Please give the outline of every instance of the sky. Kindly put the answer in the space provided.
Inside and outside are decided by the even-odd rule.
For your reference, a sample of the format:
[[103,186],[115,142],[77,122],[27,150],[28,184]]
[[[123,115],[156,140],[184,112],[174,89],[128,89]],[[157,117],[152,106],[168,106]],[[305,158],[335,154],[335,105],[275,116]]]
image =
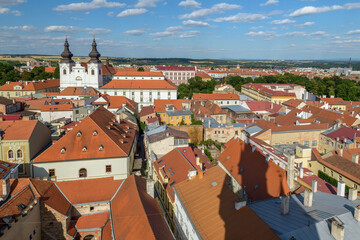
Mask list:
[[67,34],[71,52],[76,56],[85,56],[90,52],[93,35],[95,34],[99,52],[104,56],[112,57],[163,58],[259,59],[280,60],[311,60],[360,59],[360,1],[342,0],[233,0],[226,1],[200,0],[5,0],[0,0],[0,54],[39,54],[60,55],[63,49],[64,39]]

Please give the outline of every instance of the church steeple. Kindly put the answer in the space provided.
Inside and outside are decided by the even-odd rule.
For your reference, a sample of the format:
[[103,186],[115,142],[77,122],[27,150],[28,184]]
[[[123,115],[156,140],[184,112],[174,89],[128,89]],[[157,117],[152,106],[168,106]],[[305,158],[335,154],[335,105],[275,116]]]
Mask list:
[[62,59],[59,61],[62,63],[72,63],[73,61],[72,59],[73,55],[70,51],[69,48],[69,44],[67,40],[67,35],[65,41],[64,46],[64,50],[61,54]]
[[92,46],[92,50],[89,54],[90,59],[89,63],[99,63],[101,62],[99,58],[100,58],[101,54],[97,51],[97,45],[95,39],[95,34],[94,36]]

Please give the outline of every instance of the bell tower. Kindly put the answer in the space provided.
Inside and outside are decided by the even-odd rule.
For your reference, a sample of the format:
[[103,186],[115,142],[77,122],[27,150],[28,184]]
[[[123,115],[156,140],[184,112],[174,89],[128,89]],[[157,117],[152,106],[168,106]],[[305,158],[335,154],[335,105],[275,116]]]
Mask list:
[[72,68],[75,64],[73,60],[72,59],[73,55],[69,49],[69,44],[66,36],[65,42],[64,45],[64,49],[62,53],[61,52],[61,57],[62,57],[59,64],[60,80],[60,89],[62,90],[68,86],[70,83],[71,85],[71,72]]
[[90,59],[88,63],[87,62],[88,70],[88,77],[89,83],[88,81],[88,86],[93,87],[97,89],[102,86],[103,86],[103,82],[102,63],[100,59],[99,59],[101,55],[97,50],[97,45],[95,39],[95,34],[93,39],[92,46],[92,50],[89,54]]

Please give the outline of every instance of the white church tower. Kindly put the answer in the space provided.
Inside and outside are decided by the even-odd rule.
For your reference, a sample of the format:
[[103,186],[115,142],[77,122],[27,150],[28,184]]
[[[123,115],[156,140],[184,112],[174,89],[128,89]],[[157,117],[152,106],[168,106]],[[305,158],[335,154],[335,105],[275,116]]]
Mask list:
[[79,62],[74,63],[72,59],[73,54],[70,51],[68,42],[66,37],[64,46],[64,50],[61,56],[62,58],[59,65],[60,71],[60,91],[68,87],[92,87],[99,90],[99,87],[103,86],[102,63],[99,58],[101,56],[97,49],[97,45],[94,37],[92,45],[92,50],[89,54],[90,60],[86,65]]

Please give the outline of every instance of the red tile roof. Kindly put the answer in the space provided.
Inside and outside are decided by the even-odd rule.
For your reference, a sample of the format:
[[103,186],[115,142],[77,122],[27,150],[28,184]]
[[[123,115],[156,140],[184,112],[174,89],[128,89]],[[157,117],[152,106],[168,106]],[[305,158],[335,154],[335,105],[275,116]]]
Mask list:
[[61,91],[59,95],[62,96],[93,96],[98,94],[98,91],[95,89],[91,87],[83,88],[85,87],[68,87]]
[[190,103],[190,100],[184,99],[166,100],[155,99],[154,102],[154,107],[156,112],[161,112],[166,111],[166,105],[172,105],[176,108],[174,110],[180,111],[178,110],[183,110],[182,104],[185,103]]
[[45,67],[45,72],[48,73],[54,73],[56,68],[57,67]]
[[172,235],[168,227],[163,214],[156,200],[146,193],[146,180],[136,176],[132,175],[126,179],[120,188],[119,191],[111,202],[111,217],[113,224],[113,231],[115,239],[131,239],[164,240],[173,239]]
[[282,107],[281,105],[273,103],[266,101],[249,101],[251,102],[246,102],[246,103],[248,107],[251,111],[266,111],[271,113],[275,113],[280,111]]
[[[119,123],[115,121],[115,116],[103,107],[99,107],[72,130],[43,152],[32,161],[35,163],[59,161],[63,161],[85,159],[91,159],[119,157],[125,157],[129,156],[138,127],[125,120],[123,120]],[[82,151],[84,147],[86,147],[86,152]],[[65,153],[61,153],[63,148]],[[95,131],[97,135],[93,135]],[[102,150],[98,149],[102,146]]]
[[41,123],[37,120],[20,120],[18,121],[0,121],[0,129],[4,130],[4,133],[1,139],[5,141],[10,140],[29,140],[33,133],[36,128],[43,124]]
[[335,139],[339,138],[339,142],[343,142],[345,138],[349,140],[349,139],[353,139],[355,137],[360,137],[360,131],[358,131],[355,129],[349,127],[343,126],[339,128],[326,134],[324,133],[322,134],[330,138]]
[[139,77],[164,77],[163,73],[162,72],[158,72],[140,71],[121,71],[121,70],[116,72],[115,76],[122,76]]
[[231,179],[218,165],[203,173],[202,179],[198,176],[193,179],[184,181],[176,185],[175,188],[190,218],[203,239],[279,239],[266,223],[248,206],[243,207],[235,211],[235,201],[239,200],[238,196],[231,191],[227,184],[231,184]]
[[114,180],[111,176],[106,178],[102,178],[81,180],[67,181],[60,182],[56,182],[57,187],[62,191],[69,201],[73,204],[100,202],[109,201],[114,195],[118,189],[121,184],[124,180]]
[[246,186],[245,190],[252,201],[262,200],[274,197],[278,197],[289,193],[289,189],[286,178],[286,172],[272,161],[266,162],[264,157],[258,150],[252,151],[252,146],[251,146],[238,138],[236,139],[231,139],[226,148],[218,157],[219,160],[223,165],[237,181],[242,186]]
[[41,110],[41,112],[46,112],[63,111],[72,111],[73,109],[73,104],[59,104],[51,105],[53,104],[50,104],[46,105],[42,105]]
[[54,79],[50,80],[42,80],[31,82],[8,82],[1,86],[0,87],[0,91],[21,91],[19,90],[14,90],[14,87],[19,85],[22,86],[21,92],[22,91],[33,91],[46,89],[51,88],[58,88],[60,85],[60,80],[58,79]]
[[[292,97],[296,98],[296,97],[295,93],[282,91],[277,91],[270,89],[264,86],[274,85],[272,86],[278,85],[282,85],[280,84],[270,84],[252,83],[247,83],[249,84],[244,84],[242,87],[255,89],[260,92],[264,94],[272,97],[277,96],[285,96]],[[300,85],[290,84],[285,84],[284,85],[294,86],[298,86]]]
[[140,117],[143,117],[151,114],[155,114],[155,111],[153,106],[145,106],[141,109],[140,113]]
[[328,103],[330,105],[346,105],[345,101],[341,98],[321,98],[321,101]]
[[105,85],[100,88],[103,89],[174,89],[178,89],[175,85],[170,82],[166,80],[112,80],[112,81]]
[[192,98],[194,100],[240,100],[240,98],[238,94],[231,93],[227,93],[221,94],[223,93],[208,94],[204,94],[198,93],[200,94],[194,94]]
[[174,66],[155,66],[156,69],[162,71],[195,71],[195,67],[190,67]]
[[75,221],[76,229],[80,230],[91,229],[97,229],[102,228],[109,219],[110,215],[110,212],[102,212],[100,213],[96,213],[88,215],[84,215],[79,217],[73,218],[74,223]]
[[272,133],[283,132],[304,131],[315,130],[322,131],[326,131],[324,130],[328,129],[328,124],[324,123],[320,124],[316,124],[304,125],[296,125],[290,126],[292,125],[286,126],[282,126],[272,127],[271,129]]

